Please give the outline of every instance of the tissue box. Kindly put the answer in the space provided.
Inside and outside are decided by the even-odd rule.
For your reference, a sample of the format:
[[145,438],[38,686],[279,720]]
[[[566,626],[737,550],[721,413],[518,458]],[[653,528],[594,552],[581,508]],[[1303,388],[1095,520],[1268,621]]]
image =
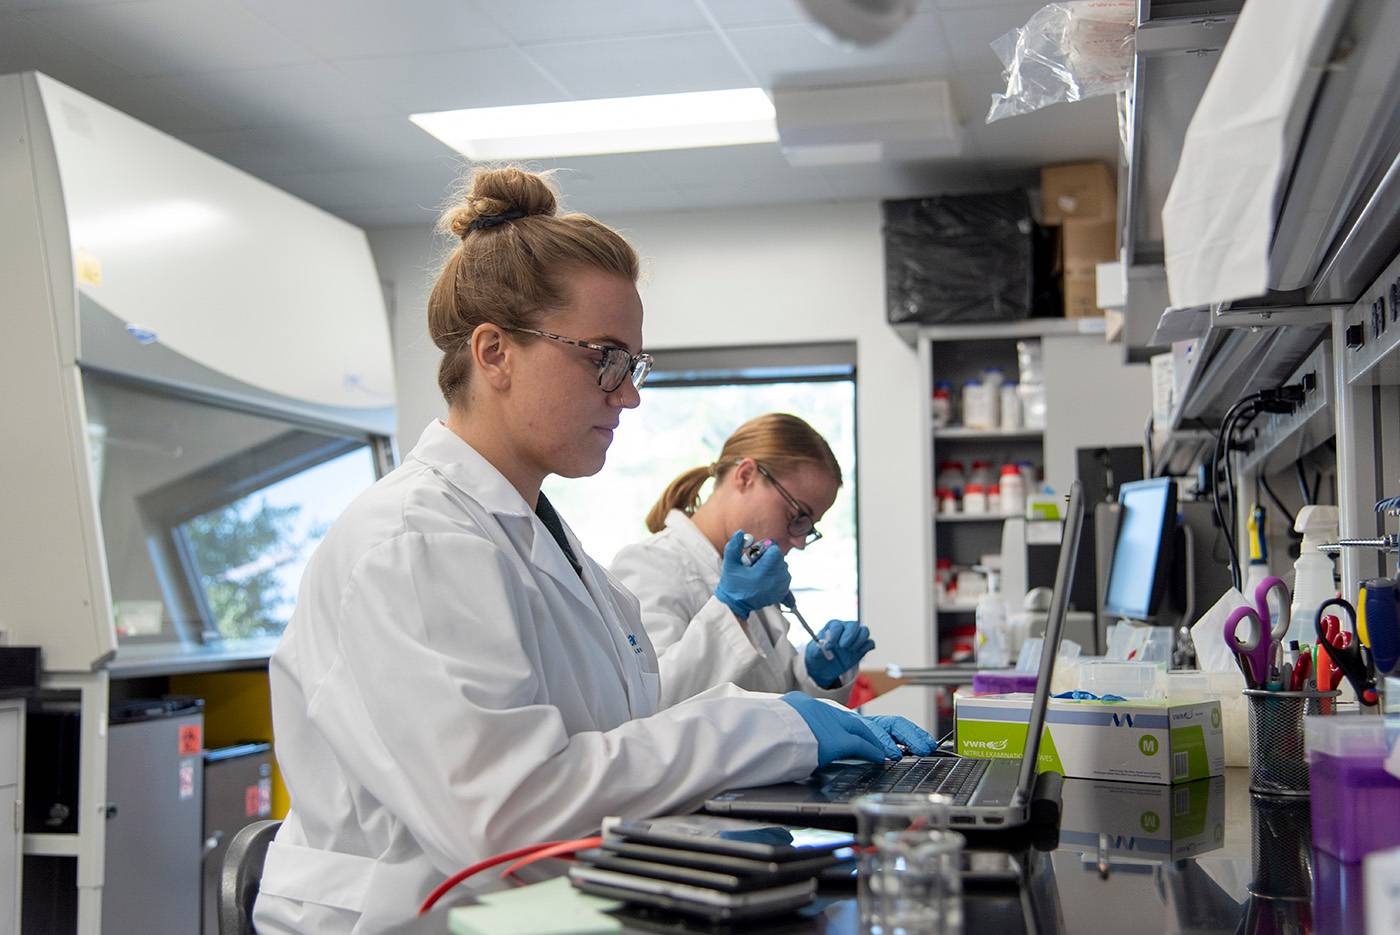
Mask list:
[[[1120,780],[1165,784],[1180,783],[1224,774],[1224,748],[1220,707],[1217,701],[1186,702],[1140,698],[1124,702],[1082,701],[1051,698],[1038,756],[1038,770],[1058,772],[1067,777]],[[1031,701],[1030,695],[1003,695],[955,699],[957,753],[966,757],[1019,759],[1024,752]]]
[[1062,790],[1061,844],[1096,853],[1102,842],[1108,854],[1152,860],[1169,861],[1188,859],[1224,844],[1225,778],[1213,777],[1173,786],[1076,779],[1065,780]]

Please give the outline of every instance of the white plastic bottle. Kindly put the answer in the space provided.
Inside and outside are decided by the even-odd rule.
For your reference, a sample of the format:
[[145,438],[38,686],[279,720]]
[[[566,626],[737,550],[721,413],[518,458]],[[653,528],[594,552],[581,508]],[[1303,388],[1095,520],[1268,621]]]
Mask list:
[[1003,668],[1009,665],[1007,612],[999,588],[996,570],[979,566],[987,575],[987,591],[977,601],[975,612],[975,649],[976,663],[979,668]]
[[1315,639],[1314,619],[1318,608],[1322,602],[1337,595],[1334,577],[1333,561],[1330,556],[1317,550],[1317,546],[1326,542],[1335,542],[1338,535],[1339,517],[1337,506],[1314,506],[1301,507],[1295,522],[1295,530],[1303,534],[1299,558],[1294,562],[1295,575],[1289,629],[1284,640],[1311,641]]
[[1000,512],[1008,516],[1020,516],[1025,513],[1026,505],[1026,484],[1018,468],[1011,463],[1003,466],[999,483],[1000,491]]

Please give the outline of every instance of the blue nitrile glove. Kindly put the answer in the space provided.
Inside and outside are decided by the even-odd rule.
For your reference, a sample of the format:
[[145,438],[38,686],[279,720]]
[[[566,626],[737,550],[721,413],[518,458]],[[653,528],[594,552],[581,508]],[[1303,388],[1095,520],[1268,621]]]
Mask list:
[[782,696],[782,700],[794,708],[807,724],[818,744],[818,766],[824,766],[837,759],[856,758],[879,762],[889,759],[899,759],[903,755],[896,744],[896,739],[920,755],[930,754],[936,745],[934,739],[911,722],[899,717],[867,718],[799,692],[790,692]]
[[896,743],[907,749],[910,754],[917,756],[932,756],[937,748],[937,742],[932,736],[909,720],[898,716],[881,715],[866,717],[892,737]]
[[752,566],[742,564],[743,530],[734,533],[724,549],[720,580],[715,590],[715,596],[743,620],[756,610],[780,602],[790,591],[791,577],[781,550],[775,546],[769,547]]
[[[818,635],[818,640],[809,642],[805,649],[804,656],[807,672],[818,685],[824,688],[834,687],[845,673],[854,667],[876,644],[870,639],[869,630],[855,621],[830,620]],[[828,660],[821,652],[822,642],[834,657]]]

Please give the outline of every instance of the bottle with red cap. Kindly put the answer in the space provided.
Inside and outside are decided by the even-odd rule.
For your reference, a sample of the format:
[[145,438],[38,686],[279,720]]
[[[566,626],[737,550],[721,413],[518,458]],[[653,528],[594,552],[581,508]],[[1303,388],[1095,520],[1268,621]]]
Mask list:
[[1005,464],[1002,469],[1000,481],[1000,509],[1003,514],[1011,516],[1023,515],[1026,508],[1027,489],[1025,480],[1017,466],[1013,464]]

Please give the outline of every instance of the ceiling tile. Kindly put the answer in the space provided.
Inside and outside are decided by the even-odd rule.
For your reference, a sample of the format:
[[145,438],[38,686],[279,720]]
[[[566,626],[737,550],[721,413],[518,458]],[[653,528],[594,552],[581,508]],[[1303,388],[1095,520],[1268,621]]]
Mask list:
[[439,161],[452,167],[465,164],[462,157],[403,118],[397,117],[363,121],[332,122],[281,127],[250,128],[180,134],[181,138],[200,149],[262,177],[320,170],[385,167]]
[[726,27],[802,23],[811,21],[797,0],[698,0],[709,9],[721,26]]
[[137,2],[88,7],[78,10],[54,8],[28,14],[38,23],[137,76],[143,76],[224,69],[251,68],[309,61],[315,56],[307,49],[290,41],[244,8],[217,0],[144,0]]
[[242,4],[292,40],[326,58],[386,56],[506,45],[509,40],[489,19],[463,0],[415,0],[411,3],[387,3],[382,0],[239,0]]
[[329,64],[311,63],[250,70],[223,71],[191,74],[170,80],[183,96],[208,110],[229,127],[287,126],[335,120],[389,116],[397,109],[373,88],[353,83]]
[[710,26],[693,0],[587,0],[474,0],[476,6],[513,39],[522,44],[581,40],[707,30]]
[[422,164],[404,164],[395,168],[322,170],[267,177],[271,184],[335,213],[350,207],[375,207],[400,210],[406,219],[419,216],[429,219],[436,217],[452,198],[460,172],[453,167],[434,162]]
[[588,99],[747,87],[751,82],[743,68],[715,33],[708,32],[681,36],[665,36],[534,46],[525,51],[580,99]]
[[97,87],[79,88],[99,100],[162,131],[178,136],[181,132],[226,129],[228,125],[208,108],[186,98],[176,90],[176,82],[164,77],[123,79],[105,82]]
[[818,27],[808,24],[734,28],[727,31],[739,52],[766,87],[890,80],[943,75],[948,69],[948,60],[938,15],[918,14],[885,43],[869,48],[840,46],[829,40]]
[[979,4],[975,8],[948,10],[941,14],[945,34],[951,51],[953,62],[959,69],[967,68],[982,70],[999,67],[999,61],[990,46],[992,42],[1013,29],[1023,26],[1038,6],[986,6]]
[[465,108],[537,103],[559,100],[562,94],[557,86],[543,75],[524,54],[514,49],[484,49],[452,53],[343,60],[332,63],[333,67],[344,75],[351,86],[386,99],[403,114]]
[[1080,102],[1055,104],[1037,111],[985,124],[985,116],[991,102],[990,93],[1003,89],[1000,73],[960,73],[954,80],[955,100],[968,135],[988,170],[1033,167],[1056,162],[1095,159],[1117,164],[1118,138],[1115,98],[1111,95]]
[[69,85],[84,90],[100,86],[107,81],[127,76],[126,72],[104,59],[77,46],[57,32],[36,23],[27,13],[0,13],[0,74],[29,70],[39,70]]

